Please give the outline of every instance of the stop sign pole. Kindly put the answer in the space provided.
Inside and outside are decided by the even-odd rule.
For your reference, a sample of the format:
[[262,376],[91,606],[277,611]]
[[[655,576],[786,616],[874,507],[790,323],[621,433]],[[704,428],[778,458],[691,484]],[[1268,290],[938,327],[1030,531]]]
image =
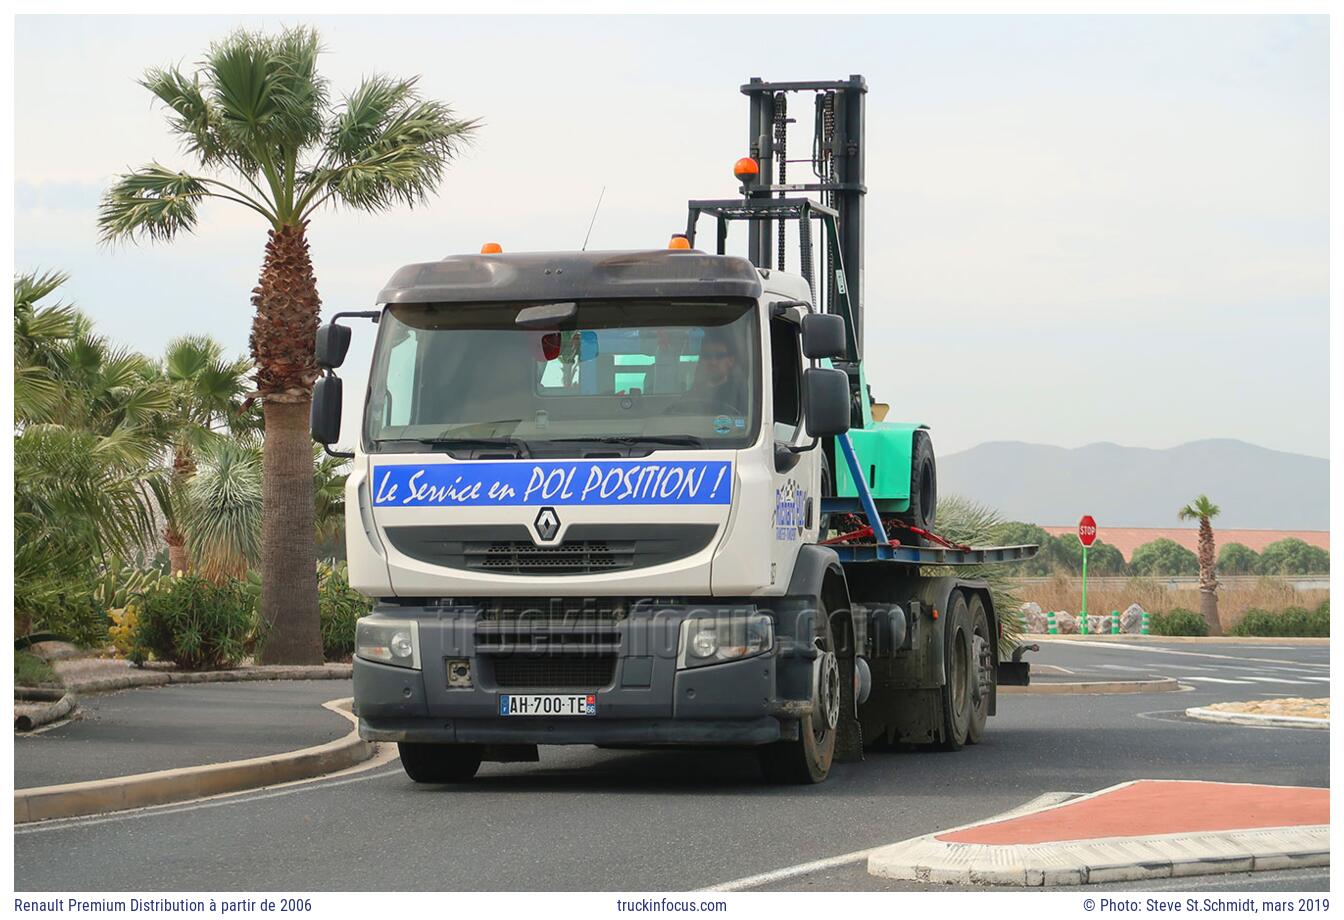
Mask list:
[[1089,633],[1087,615],[1087,563],[1088,549],[1095,542],[1097,535],[1097,525],[1092,515],[1085,515],[1079,520],[1077,535],[1082,548],[1082,607],[1080,619],[1080,633],[1085,634]]

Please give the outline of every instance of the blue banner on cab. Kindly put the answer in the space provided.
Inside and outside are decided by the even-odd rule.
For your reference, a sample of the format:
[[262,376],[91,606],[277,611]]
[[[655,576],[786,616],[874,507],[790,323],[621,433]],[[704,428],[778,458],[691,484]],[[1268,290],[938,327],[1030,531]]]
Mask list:
[[389,507],[595,505],[729,505],[732,486],[731,462],[723,460],[693,461],[576,461],[526,461],[375,465],[372,483],[374,505]]

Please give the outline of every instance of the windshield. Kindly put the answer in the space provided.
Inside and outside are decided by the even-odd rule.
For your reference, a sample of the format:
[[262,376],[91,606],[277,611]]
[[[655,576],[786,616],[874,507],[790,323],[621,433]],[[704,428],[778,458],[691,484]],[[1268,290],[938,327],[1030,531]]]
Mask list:
[[759,350],[753,302],[658,301],[586,301],[550,328],[519,327],[515,321],[526,304],[391,305],[382,318],[371,377],[366,419],[366,447],[377,452],[503,445],[520,453],[578,451],[588,442],[657,447],[741,448],[755,441],[759,400],[757,364]]

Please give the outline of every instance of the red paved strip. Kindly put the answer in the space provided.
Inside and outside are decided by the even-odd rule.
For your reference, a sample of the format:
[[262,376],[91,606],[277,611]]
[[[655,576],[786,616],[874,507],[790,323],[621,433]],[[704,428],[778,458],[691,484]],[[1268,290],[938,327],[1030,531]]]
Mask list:
[[1024,816],[938,835],[936,839],[946,842],[999,845],[1028,844],[1073,840],[1307,825],[1329,824],[1329,789],[1201,782],[1140,781],[1109,793]]

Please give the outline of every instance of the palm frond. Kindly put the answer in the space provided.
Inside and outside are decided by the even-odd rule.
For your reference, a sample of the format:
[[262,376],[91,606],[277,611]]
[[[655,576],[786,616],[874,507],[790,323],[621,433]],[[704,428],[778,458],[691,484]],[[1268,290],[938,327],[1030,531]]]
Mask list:
[[197,471],[176,499],[177,522],[185,534],[189,554],[205,577],[217,580],[227,576],[242,577],[260,555],[262,511],[261,451],[226,439],[221,439],[199,457]]
[[[995,545],[1000,543],[1004,530],[1008,524],[995,509],[956,495],[939,496],[936,515],[938,533],[953,542],[970,545]],[[955,574],[960,577],[981,579],[988,584],[995,609],[1002,627],[1000,657],[1006,657],[1016,645],[1025,626],[1020,611],[1022,601],[1015,591],[1015,574],[1009,565],[987,565],[967,567],[957,567],[954,573],[950,568],[925,567],[922,571],[927,575],[942,575]]]
[[156,162],[138,170],[121,175],[104,195],[99,207],[98,222],[101,241],[107,243],[140,237],[156,241],[170,241],[179,233],[193,230],[197,221],[197,209],[199,202],[210,194],[202,180],[182,172],[174,172]]
[[[328,139],[328,153],[333,167],[311,178],[326,189],[316,204],[333,197],[351,207],[378,212],[402,204],[412,207],[423,202],[438,185],[448,165],[472,139],[479,122],[457,118],[452,109],[441,102],[417,100],[410,81],[397,84],[385,81],[346,101],[344,131],[339,123]],[[360,104],[361,108],[351,112],[352,101]]]

